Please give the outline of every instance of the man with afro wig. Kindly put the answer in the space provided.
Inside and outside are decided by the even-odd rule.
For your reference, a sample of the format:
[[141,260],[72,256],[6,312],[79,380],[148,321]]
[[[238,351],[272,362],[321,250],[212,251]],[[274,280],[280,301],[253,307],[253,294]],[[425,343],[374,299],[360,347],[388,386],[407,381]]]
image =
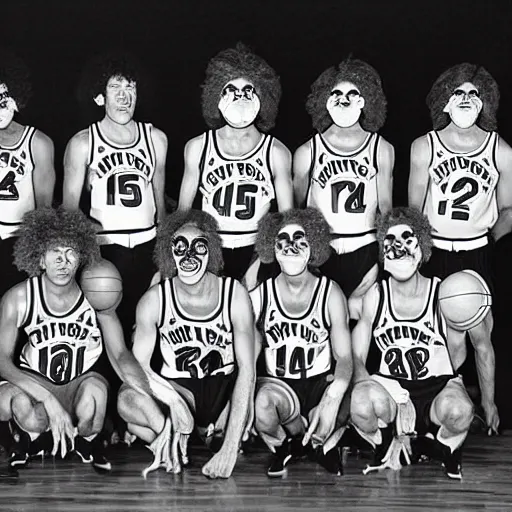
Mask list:
[[338,283],[349,301],[350,317],[357,318],[362,295],[375,281],[377,274],[378,249],[375,239],[375,217],[377,212],[386,213],[392,206],[392,174],[394,163],[394,149],[378,132],[383,126],[386,116],[386,100],[379,75],[373,67],[361,60],[349,58],[325,70],[312,85],[306,108],[312,119],[313,127],[317,133],[296,150],[293,161],[294,191],[297,205],[319,208],[330,225],[332,254],[321,269],[324,274]]
[[263,361],[263,374],[258,377],[255,401],[255,428],[274,455],[266,474],[270,477],[283,476],[287,471],[286,465],[291,458],[298,458],[305,453],[305,446],[316,460],[330,472],[338,475],[343,473],[341,453],[338,445],[348,416],[348,407],[341,406],[352,375],[352,359],[346,299],[336,283],[318,273],[318,268],[330,256],[329,227],[319,210],[308,208],[303,210],[296,209],[281,213],[269,213],[260,221],[256,249],[262,263],[278,262],[281,271],[277,277],[266,280],[251,292],[257,327],[256,356],[261,353]]
[[258,221],[271,209],[286,210],[293,206],[291,178],[291,154],[283,144],[268,133],[274,126],[281,94],[280,80],[275,71],[260,57],[256,55],[245,45],[238,43],[235,47],[222,51],[209,61],[202,93],[202,111],[209,131],[188,141],[185,148],[185,168],[180,192],[179,210],[187,210],[194,206],[208,212],[217,220],[222,241],[225,274],[238,279],[242,279],[250,265],[253,255]]

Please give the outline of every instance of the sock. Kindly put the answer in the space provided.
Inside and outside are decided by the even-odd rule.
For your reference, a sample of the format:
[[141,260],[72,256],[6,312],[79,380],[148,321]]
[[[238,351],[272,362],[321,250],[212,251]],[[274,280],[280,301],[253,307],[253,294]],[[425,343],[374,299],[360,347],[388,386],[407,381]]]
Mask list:
[[454,435],[449,432],[444,426],[441,426],[438,431],[436,437],[439,442],[444,445],[450,448],[450,452],[453,453],[456,449],[460,447],[464,441],[467,435],[467,431],[462,433]]

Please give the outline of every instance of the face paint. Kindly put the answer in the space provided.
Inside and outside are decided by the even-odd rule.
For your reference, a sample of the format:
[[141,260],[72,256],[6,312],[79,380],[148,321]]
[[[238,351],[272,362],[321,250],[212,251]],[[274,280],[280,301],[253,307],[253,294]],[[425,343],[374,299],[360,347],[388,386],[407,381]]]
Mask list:
[[466,82],[456,88],[442,112],[448,113],[453,123],[460,128],[465,129],[470,127],[475,124],[478,117],[483,107],[483,103],[479,96],[479,91],[472,83]]
[[405,224],[401,224],[390,227],[387,232],[383,245],[384,257],[384,269],[390,273],[397,281],[406,281],[412,277],[419,267],[422,258],[422,254],[418,239],[411,227]]
[[179,279],[186,284],[190,285],[198,283],[206,272],[209,258],[209,250],[208,241],[203,232],[191,224],[182,228],[177,232],[172,241],[172,252],[175,262]]
[[260,101],[253,84],[242,78],[238,78],[227,83],[222,92],[218,107],[221,113],[228,124],[235,128],[244,128],[252,124],[258,115],[260,108]]
[[309,243],[306,238],[304,230],[299,224],[289,224],[281,229],[278,234],[275,241],[275,255],[283,273],[290,276],[295,276],[301,274],[305,270],[310,259],[311,252]]
[[104,104],[106,116],[116,123],[124,125],[131,121],[134,114],[137,98],[137,92],[136,83],[120,76],[114,76],[109,79],[106,88],[105,96],[99,95],[95,100],[98,105]]
[[0,84],[0,129],[3,129],[7,128],[13,119],[14,115],[18,110],[15,100],[9,95],[8,90],[5,84]]
[[360,94],[359,89],[353,84],[349,82],[341,82],[334,86],[327,101],[326,107],[334,123],[338,126],[344,128],[352,126],[356,124],[360,118],[361,112],[364,106],[364,99]]

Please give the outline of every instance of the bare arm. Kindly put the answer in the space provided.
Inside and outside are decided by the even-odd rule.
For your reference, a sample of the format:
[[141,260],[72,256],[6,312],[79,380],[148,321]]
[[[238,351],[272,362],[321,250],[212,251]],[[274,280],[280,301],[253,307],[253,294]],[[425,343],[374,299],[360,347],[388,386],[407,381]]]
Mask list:
[[156,166],[152,181],[153,190],[155,199],[157,214],[157,222],[160,223],[165,216],[166,211],[165,204],[165,187],[166,163],[168,144],[167,137],[164,132],[156,128],[153,128],[153,141],[156,157]]
[[64,159],[63,207],[70,210],[79,209],[80,200],[85,180],[88,155],[89,136],[87,130],[82,130],[71,139],[66,147]]
[[185,167],[180,190],[178,210],[188,210],[191,208],[199,186],[200,172],[200,161],[206,139],[206,133],[188,141],[185,147],[184,156]]
[[369,374],[366,368],[366,363],[369,351],[372,333],[373,322],[376,314],[380,295],[379,286],[376,282],[367,292],[363,298],[362,312],[361,316],[352,333],[352,350],[354,369],[353,378],[354,384],[365,379],[369,378]]
[[37,130],[34,135],[32,142],[32,149],[34,161],[33,182],[36,207],[50,207],[52,204],[56,177],[54,166],[54,146],[52,140],[43,133]]
[[431,157],[431,152],[427,134],[415,140],[411,146],[410,171],[408,186],[408,201],[410,207],[415,207],[422,211],[426,197],[429,178],[428,168]]
[[274,139],[270,157],[271,161],[270,163],[274,179],[274,183],[278,209],[280,212],[293,208],[293,197],[291,171],[291,153],[281,142],[276,139]]
[[293,159],[293,186],[295,203],[298,208],[302,208],[305,207],[310,178],[310,171],[312,155],[311,145],[313,140],[311,139],[296,150]]
[[378,161],[378,167],[379,171],[377,175],[378,201],[379,210],[381,214],[384,214],[391,210],[392,206],[393,182],[393,171],[395,159],[395,153],[394,148],[391,144],[381,137],[380,138],[377,157]]
[[496,241],[512,231],[512,149],[504,140],[500,138],[498,144],[498,148],[496,156],[496,162],[500,175],[496,191],[499,213],[499,217],[492,230],[492,235]]

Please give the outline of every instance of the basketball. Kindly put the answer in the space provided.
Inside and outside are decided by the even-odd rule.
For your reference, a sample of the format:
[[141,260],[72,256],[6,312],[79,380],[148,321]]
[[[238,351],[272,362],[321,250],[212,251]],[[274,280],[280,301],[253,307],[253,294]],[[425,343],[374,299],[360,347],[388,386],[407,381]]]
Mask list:
[[441,311],[448,322],[452,327],[458,330],[465,331],[474,327],[480,323],[485,317],[489,311],[492,303],[490,291],[482,277],[477,273],[471,270],[465,270],[451,275],[442,281],[439,291],[439,300]]
[[80,285],[87,299],[93,308],[99,311],[104,311],[116,308],[120,303],[122,296],[122,279],[116,267],[108,260],[102,259],[98,263],[84,268],[80,280]]

